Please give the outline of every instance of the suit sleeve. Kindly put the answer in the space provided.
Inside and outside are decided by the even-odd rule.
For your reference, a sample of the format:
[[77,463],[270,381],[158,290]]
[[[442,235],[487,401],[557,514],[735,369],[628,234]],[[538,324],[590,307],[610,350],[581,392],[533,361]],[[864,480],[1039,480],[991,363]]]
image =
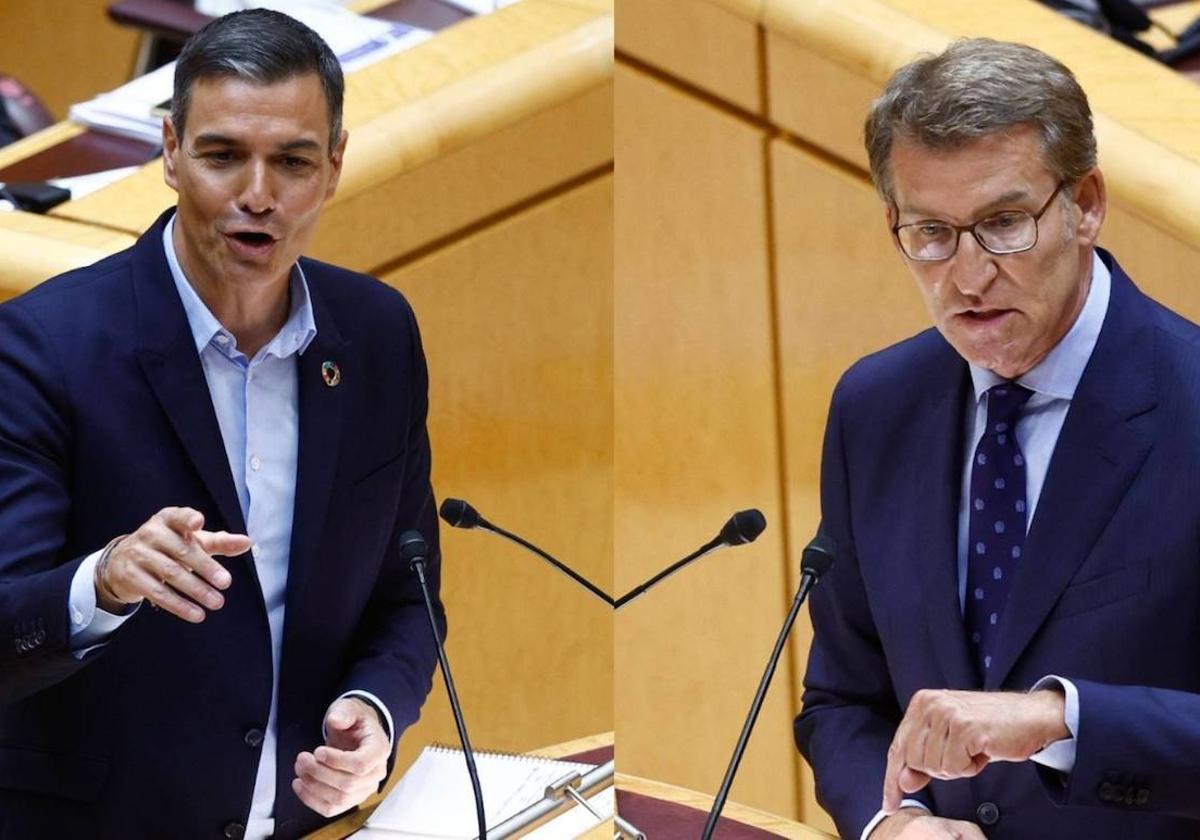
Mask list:
[[385,705],[394,723],[393,746],[407,727],[414,723],[430,690],[437,657],[423,596],[416,576],[400,558],[399,536],[409,530],[419,531],[429,546],[426,575],[441,636],[445,637],[446,619],[439,595],[441,569],[436,505],[430,482],[431,457],[426,422],[428,410],[428,373],[415,319],[406,307],[410,337],[411,401],[401,493],[381,571],[354,640],[348,672],[339,693],[355,690],[368,691]]
[[71,654],[68,603],[72,578],[85,557],[66,557],[66,523],[70,502],[67,489],[71,441],[69,405],[53,348],[32,314],[13,304],[0,307],[0,702],[10,702],[26,697],[65,679],[95,657],[78,659]]
[[1049,795],[1059,805],[1085,807],[1107,807],[1125,811],[1163,814],[1200,820],[1200,761],[1200,695],[1161,688],[1110,685],[1082,680],[1071,680],[1078,690],[1080,715],[1074,769],[1067,775],[1042,767],[1038,771]]
[[[842,424],[843,384],[835,392],[826,430],[821,469],[822,530],[836,542],[837,560],[813,593],[809,603],[814,632],[804,683],[803,708],[794,726],[796,744],[814,769],[817,798],[834,819],[843,838],[857,838],[879,810],[888,748],[901,717],[881,643],[872,617],[856,555],[851,516],[847,457]],[[921,793],[909,798],[926,802]]]

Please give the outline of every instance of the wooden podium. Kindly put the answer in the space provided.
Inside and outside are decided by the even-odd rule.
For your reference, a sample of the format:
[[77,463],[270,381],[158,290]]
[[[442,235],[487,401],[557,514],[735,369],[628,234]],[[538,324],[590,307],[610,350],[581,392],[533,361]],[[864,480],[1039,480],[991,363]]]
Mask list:
[[[701,834],[713,802],[713,796],[660,782],[619,773],[617,779],[618,812],[654,840],[696,840]],[[831,840],[834,836],[798,822],[735,803],[727,802],[714,835],[715,840],[768,840],[775,837],[792,838],[796,840]]]
[[[654,840],[695,840],[700,835],[714,797],[669,784],[618,773],[616,779],[618,812]],[[783,837],[795,840],[831,840],[832,835],[791,820],[734,803],[727,803],[714,836],[720,840],[767,840],[774,837]],[[613,754],[613,733],[609,732],[570,741],[535,750],[531,754],[547,757],[598,763],[611,759]],[[361,828],[382,796],[308,836],[308,840],[341,840]],[[611,819],[583,834],[578,840],[612,840],[615,828]]]

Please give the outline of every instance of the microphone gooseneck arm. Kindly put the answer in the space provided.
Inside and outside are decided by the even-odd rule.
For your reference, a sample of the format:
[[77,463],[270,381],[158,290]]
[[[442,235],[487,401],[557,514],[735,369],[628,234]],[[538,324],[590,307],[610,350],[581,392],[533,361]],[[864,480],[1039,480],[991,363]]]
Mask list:
[[702,840],[711,840],[751,734],[790,632],[804,601],[816,580],[816,575],[805,573],[802,577],[801,582],[786,619],[777,639],[737,742],[733,755],[715,799],[702,835]]
[[615,600],[614,606],[618,609],[640,596],[664,579],[690,563],[726,545],[720,537],[716,537],[690,554],[660,572]]
[[723,780],[715,798],[700,840],[710,840],[716,827],[764,700],[788,637],[803,603],[818,580],[833,564],[836,553],[835,541],[819,532],[803,551],[801,566],[802,576],[789,612],[781,629],[750,708]]
[[[478,837],[487,840],[487,826],[482,791],[473,751],[470,743],[462,710],[460,705],[436,619],[434,607],[425,576],[425,559],[427,550],[424,540],[414,531],[401,537],[402,551],[418,578],[423,595],[440,666],[463,751],[474,798],[479,833]],[[415,538],[408,536],[415,533]]]
[[510,541],[536,554],[564,574],[573,580],[610,607],[615,606],[612,597],[582,576],[538,547],[519,536],[489,522],[481,517],[478,526]]

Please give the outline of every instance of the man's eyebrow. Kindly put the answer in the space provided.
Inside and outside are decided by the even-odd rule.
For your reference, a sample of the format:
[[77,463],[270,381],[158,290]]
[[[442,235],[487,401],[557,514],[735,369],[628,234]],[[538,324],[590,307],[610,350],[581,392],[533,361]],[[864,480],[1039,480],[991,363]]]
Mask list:
[[320,143],[311,139],[303,138],[290,141],[279,146],[279,151],[296,151],[300,150],[311,151],[322,151],[323,147]]
[[[198,134],[192,143],[196,146],[242,146],[241,141],[235,138],[213,132]],[[284,143],[277,147],[280,152],[299,151],[322,151],[322,145],[315,140],[306,138],[299,138]]]
[[[1018,188],[1009,191],[976,208],[969,216],[970,219],[977,220],[984,218],[993,211],[1020,200],[1028,198],[1030,194],[1028,190]],[[910,207],[902,209],[897,207],[898,215],[909,215],[916,216],[923,220],[946,220],[946,214],[917,207]]]
[[197,146],[207,145],[236,146],[240,145],[240,142],[234,138],[222,134],[209,132],[200,134],[194,139],[193,144]]

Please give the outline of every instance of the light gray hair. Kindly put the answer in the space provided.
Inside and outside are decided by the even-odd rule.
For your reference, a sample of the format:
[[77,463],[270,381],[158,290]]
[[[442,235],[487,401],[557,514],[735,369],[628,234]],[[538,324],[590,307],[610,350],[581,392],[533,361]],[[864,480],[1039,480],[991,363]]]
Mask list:
[[1096,144],[1088,98],[1069,69],[1058,60],[1029,46],[983,38],[957,40],[938,55],[924,56],[902,67],[892,76],[880,97],[873,104],[865,124],[865,142],[875,188],[886,201],[895,202],[890,167],[890,153],[897,138],[933,150],[955,150],[979,139],[1022,126],[1034,127],[1040,136],[1044,163],[1057,179],[1072,185],[1096,165]]

